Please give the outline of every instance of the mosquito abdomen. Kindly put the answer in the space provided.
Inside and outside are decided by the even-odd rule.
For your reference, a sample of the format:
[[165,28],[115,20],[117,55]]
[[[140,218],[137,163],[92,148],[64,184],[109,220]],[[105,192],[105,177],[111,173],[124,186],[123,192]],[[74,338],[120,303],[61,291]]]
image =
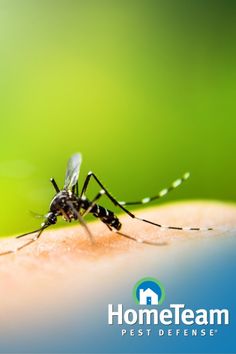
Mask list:
[[120,230],[121,226],[122,226],[119,220],[115,214],[111,211],[97,204],[92,208],[91,213],[96,217],[101,218],[99,219],[107,225],[116,229],[116,230]]

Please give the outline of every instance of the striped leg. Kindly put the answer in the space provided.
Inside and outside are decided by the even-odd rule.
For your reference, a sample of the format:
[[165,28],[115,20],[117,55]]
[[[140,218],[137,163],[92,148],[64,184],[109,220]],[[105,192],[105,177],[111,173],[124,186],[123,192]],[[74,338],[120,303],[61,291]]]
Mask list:
[[155,246],[163,246],[169,244],[166,242],[157,242],[147,241],[142,239],[136,238],[133,237],[116,230],[114,230],[117,234],[124,237],[136,242],[145,244]]
[[114,205],[119,207],[125,212],[133,218],[134,218],[134,215],[120,204],[119,203],[109,192],[100,181],[93,172],[89,172],[86,178],[83,186],[82,189],[80,196],[81,199],[84,194],[85,194],[89,183],[91,179],[92,176],[98,184],[104,191],[107,196],[112,202]]
[[190,174],[189,172],[186,172],[182,177],[176,180],[167,188],[163,189],[155,196],[143,198],[142,200],[132,202],[120,201],[119,202],[120,205],[135,205],[146,204],[153,201],[161,198],[168,194],[169,192],[173,190],[179,186],[185,181],[189,178]]
[[[93,172],[89,172],[89,173],[86,178],[80,196],[81,198],[86,191],[91,178],[92,176],[95,180],[104,191],[107,196],[112,202],[113,204],[121,209],[131,217],[135,219],[139,220],[164,229],[180,230],[189,231],[209,231],[214,229],[210,227],[203,227],[205,228],[197,227],[184,227],[170,226],[166,226],[141,218],[137,217],[116,200],[108,191],[100,181]],[[181,183],[183,182],[178,182],[177,184],[176,182],[176,187]]]

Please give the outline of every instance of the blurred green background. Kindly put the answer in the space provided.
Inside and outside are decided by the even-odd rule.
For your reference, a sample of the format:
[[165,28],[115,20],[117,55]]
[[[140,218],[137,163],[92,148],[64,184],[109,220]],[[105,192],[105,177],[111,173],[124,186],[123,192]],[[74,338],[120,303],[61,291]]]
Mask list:
[[[236,183],[235,155],[236,108],[235,97],[236,87],[235,42],[236,38],[235,1],[175,1],[129,1],[54,1],[6,1],[0,0],[0,195],[1,235],[10,235],[25,231],[29,231],[41,222],[30,215],[29,210],[46,213],[54,191],[48,179],[53,175],[62,187],[68,157],[74,152],[81,151],[84,159],[80,176],[82,181],[89,170],[93,170],[119,200],[132,200],[154,194],[188,170],[193,174],[187,183],[162,201],[192,198],[203,198],[236,201]],[[94,184],[88,196],[93,195],[98,189]]]

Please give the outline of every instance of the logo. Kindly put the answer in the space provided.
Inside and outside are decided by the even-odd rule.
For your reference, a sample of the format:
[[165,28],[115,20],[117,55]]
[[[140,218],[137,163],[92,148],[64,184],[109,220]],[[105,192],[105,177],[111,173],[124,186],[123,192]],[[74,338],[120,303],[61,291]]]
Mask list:
[[164,301],[165,295],[164,287],[161,284],[161,283],[154,278],[143,278],[135,284],[133,291],[133,296],[136,303],[136,304],[143,305],[156,305],[160,304]]
[[194,309],[189,308],[183,303],[171,303],[165,308],[159,307],[163,302],[165,298],[165,290],[162,284],[154,278],[147,278],[143,278],[136,283],[133,288],[133,297],[136,305],[135,308],[127,308],[122,304],[108,304],[108,325],[114,325],[121,326],[120,332],[122,336],[129,335],[136,335],[141,336],[145,334],[149,336],[154,333],[159,336],[170,336],[174,335],[179,336],[182,334],[184,336],[203,336],[207,335],[214,336],[218,331],[215,326],[229,325],[229,309],[207,308],[198,308],[194,305]]

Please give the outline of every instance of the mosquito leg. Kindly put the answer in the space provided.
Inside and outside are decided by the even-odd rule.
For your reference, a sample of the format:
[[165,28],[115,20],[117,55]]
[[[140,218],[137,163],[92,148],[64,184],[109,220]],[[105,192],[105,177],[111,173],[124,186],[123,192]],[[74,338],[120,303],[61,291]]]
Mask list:
[[50,180],[53,185],[54,188],[57,193],[61,192],[60,191],[60,190],[54,178],[51,178]]
[[47,227],[43,226],[41,228],[28,233],[23,234],[18,236],[16,236],[16,239],[27,236],[28,235],[38,232],[42,232],[40,231],[43,230]]
[[89,212],[90,214],[90,212],[96,204],[97,202],[102,196],[103,195],[105,194],[105,191],[102,189],[95,197],[91,202],[91,205],[83,212],[82,216],[85,217]]
[[[82,215],[83,217],[87,215],[93,208],[97,203],[96,203],[101,197],[101,196],[105,194],[105,191],[102,189],[92,201],[91,204],[88,209],[86,209]],[[113,229],[109,224],[105,223],[105,224],[111,232],[112,230],[113,232]]]
[[92,234],[87,225],[85,221],[81,215],[76,209],[72,203],[71,202],[67,202],[70,207],[73,211],[73,212],[76,216],[81,224],[85,229],[87,233],[89,236],[91,242],[94,243],[94,239]]
[[75,193],[77,197],[79,194],[78,185],[78,180],[75,186]]
[[171,191],[175,189],[179,186],[190,177],[190,173],[186,172],[181,178],[177,179],[167,188],[162,189],[157,195],[151,197],[147,197],[142,199],[138,201],[127,202],[125,201],[119,201],[119,204],[122,205],[140,205],[149,203],[153,201],[161,198],[168,194]]
[[169,244],[166,242],[156,242],[148,241],[141,239],[130,236],[119,231],[113,230],[115,232],[119,235],[123,237],[127,238],[138,243],[141,243],[150,245],[161,246]]
[[[160,246],[161,245],[165,245],[168,243],[164,242],[155,242],[147,241],[130,236],[116,230],[115,230],[108,225],[106,224],[110,231],[114,231],[118,234],[122,236],[130,239],[136,242],[140,243],[144,243],[144,244]],[[84,217],[86,215],[91,211],[96,204],[97,202],[105,193],[104,189],[102,189],[95,197],[92,201],[91,204],[88,209],[86,209],[82,216]]]
[[80,222],[87,232],[87,233],[89,236],[91,242],[93,243],[95,242],[92,234],[87,225],[82,216],[78,213],[78,218]]
[[78,185],[78,180],[76,183],[72,188],[72,193],[75,194],[78,198],[79,194]]
[[[110,231],[113,231],[122,236],[132,240],[133,241],[150,245],[157,245],[155,246],[165,245],[168,243],[164,242],[155,242],[147,241],[130,236],[116,230],[112,228],[108,225],[106,224]],[[99,199],[106,193],[104,189],[102,189],[95,197],[92,201],[91,204],[88,209],[86,209],[83,215],[83,217],[89,213],[96,204]]]
[[19,247],[15,250],[11,250],[0,253],[0,257],[1,256],[9,254],[15,253],[26,247],[36,241],[41,235],[45,228],[49,227],[47,226],[45,226],[41,228],[41,229],[33,231],[34,232],[27,233],[16,237],[16,239],[26,236],[30,234],[38,232],[38,234],[34,237],[21,246]]
[[16,249],[18,250],[15,251],[18,251],[24,248],[37,240],[38,240],[42,233],[45,228],[44,228],[42,229],[41,229],[39,233],[32,239],[30,241],[23,245]]
[[115,206],[118,206],[125,212],[133,218],[135,217],[130,211],[125,208],[120,204],[119,203],[109,192],[100,181],[93,172],[89,172],[86,178],[83,186],[82,189],[80,196],[80,198],[84,195],[87,189],[89,183],[91,179],[92,176],[98,184],[105,192],[105,193],[107,196],[112,202]]
[[131,217],[138,220],[145,222],[163,229],[168,229],[186,231],[209,231],[214,229],[210,227],[203,228],[197,227],[182,227],[170,226],[166,226],[141,218],[137,217],[122,205],[113,197],[99,180],[94,173],[90,172],[87,176],[82,189],[81,196],[86,192],[91,177],[93,177],[95,180],[104,191],[107,196],[113,203],[113,204],[121,209]]

